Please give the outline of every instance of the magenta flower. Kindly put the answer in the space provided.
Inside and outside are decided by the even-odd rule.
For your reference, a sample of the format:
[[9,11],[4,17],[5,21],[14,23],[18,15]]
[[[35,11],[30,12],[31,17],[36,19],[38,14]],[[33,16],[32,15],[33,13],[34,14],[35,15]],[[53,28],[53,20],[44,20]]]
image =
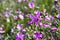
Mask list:
[[16,34],[15,40],[24,40],[26,36],[26,34],[21,34],[23,33],[19,32]]
[[40,15],[40,11],[38,9],[36,12],[36,17],[38,18]]
[[46,15],[45,18],[45,20],[54,20],[54,17],[50,15]]
[[23,26],[21,24],[17,24],[17,28],[19,32],[21,30]]
[[42,37],[42,33],[41,32],[38,32],[34,33],[33,37],[39,39],[43,38]]
[[23,36],[21,32],[18,32],[16,36],[15,40],[23,40]]
[[54,27],[55,28],[51,28],[51,30],[55,32],[55,31],[59,30],[58,29]]
[[44,23],[44,28],[50,27],[52,25],[47,23],[45,25]]
[[9,14],[7,13],[4,14],[5,17],[9,17]]
[[60,18],[60,14],[57,14],[56,17],[59,18]]
[[26,29],[23,29],[22,32],[26,32]]
[[40,13],[40,11],[39,10],[35,10],[34,13],[35,14]]
[[32,20],[27,23],[30,24],[35,23],[35,26],[38,26],[38,21],[41,21],[43,19],[41,18],[40,17],[40,12],[39,10],[35,16],[31,14],[29,16]]
[[28,8],[32,8],[31,9],[35,7],[34,2],[29,2],[28,6],[30,7]]
[[54,2],[58,2],[58,0],[54,0]]
[[33,23],[37,21],[37,19],[34,15],[30,14],[29,16],[32,20],[27,23],[29,24]]
[[6,33],[4,32],[6,31],[1,31],[0,29],[0,34]]
[[43,23],[41,21],[40,24],[41,28],[43,25]]
[[47,14],[47,16],[45,16],[45,20],[50,20],[50,18]]
[[15,21],[16,20],[19,18],[17,16],[13,16]]

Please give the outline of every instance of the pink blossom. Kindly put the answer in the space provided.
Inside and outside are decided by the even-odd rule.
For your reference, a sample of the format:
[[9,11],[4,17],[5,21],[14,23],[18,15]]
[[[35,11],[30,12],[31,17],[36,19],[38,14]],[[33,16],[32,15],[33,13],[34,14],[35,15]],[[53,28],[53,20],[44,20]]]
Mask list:
[[28,6],[30,7],[28,8],[32,8],[31,9],[35,7],[34,2],[29,2]]

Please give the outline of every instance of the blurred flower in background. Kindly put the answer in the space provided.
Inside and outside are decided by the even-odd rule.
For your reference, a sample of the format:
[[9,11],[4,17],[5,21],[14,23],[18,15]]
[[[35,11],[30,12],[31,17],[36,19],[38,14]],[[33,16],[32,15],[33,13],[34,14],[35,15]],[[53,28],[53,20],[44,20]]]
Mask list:
[[15,21],[16,20],[19,18],[17,16],[13,16]]
[[23,27],[21,24],[17,24],[17,28],[19,32]]
[[15,40],[23,40],[23,37],[21,32],[18,32],[16,36]]
[[28,6],[30,7],[28,8],[32,8],[31,9],[35,7],[35,6],[34,2],[29,2]]
[[57,14],[56,17],[59,18],[60,18],[60,14]]

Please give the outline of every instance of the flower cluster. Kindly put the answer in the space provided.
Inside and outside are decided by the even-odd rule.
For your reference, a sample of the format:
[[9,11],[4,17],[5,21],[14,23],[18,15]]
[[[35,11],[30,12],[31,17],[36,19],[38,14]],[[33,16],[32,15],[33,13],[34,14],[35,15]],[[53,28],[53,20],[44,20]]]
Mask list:
[[50,1],[46,0],[5,0],[3,1],[4,0],[0,1],[1,2],[0,5],[0,40],[60,40],[60,1],[58,0],[48,0]]

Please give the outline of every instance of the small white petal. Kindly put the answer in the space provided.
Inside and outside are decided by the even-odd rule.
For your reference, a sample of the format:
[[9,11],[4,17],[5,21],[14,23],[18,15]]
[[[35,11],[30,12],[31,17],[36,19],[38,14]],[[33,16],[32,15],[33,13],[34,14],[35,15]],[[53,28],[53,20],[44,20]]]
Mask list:
[[7,18],[7,22],[10,22],[10,20],[11,19]]

